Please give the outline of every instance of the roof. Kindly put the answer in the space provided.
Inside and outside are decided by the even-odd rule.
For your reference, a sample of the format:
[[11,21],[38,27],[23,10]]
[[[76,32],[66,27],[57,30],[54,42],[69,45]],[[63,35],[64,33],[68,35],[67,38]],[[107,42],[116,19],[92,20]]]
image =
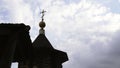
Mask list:
[[48,40],[44,34],[39,34],[37,38],[35,39],[33,43],[33,47],[34,47],[38,49],[53,49],[52,45],[51,44]]
[[38,36],[33,43],[34,51],[34,58],[38,57],[36,58],[41,57],[45,57],[46,55],[49,56],[47,55],[51,56],[52,60],[56,62],[56,60],[58,64],[58,62],[61,63],[62,63],[68,60],[68,58],[67,53],[53,48],[53,47],[49,41],[44,34],[39,34]]
[[54,57],[52,58],[56,60],[54,61],[58,60],[56,61],[62,63],[69,60],[68,59],[67,53],[56,49],[54,50],[53,51],[52,56]]

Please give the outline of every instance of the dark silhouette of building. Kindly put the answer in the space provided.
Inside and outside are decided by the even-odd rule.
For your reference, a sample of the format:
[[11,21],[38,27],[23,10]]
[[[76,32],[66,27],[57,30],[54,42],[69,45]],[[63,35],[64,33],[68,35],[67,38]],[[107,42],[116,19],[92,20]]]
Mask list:
[[45,23],[43,18],[44,14],[43,12],[42,20],[39,24],[40,28],[41,28],[39,32],[40,32],[38,36],[34,41],[32,44],[29,34],[30,27],[26,25],[22,24],[0,24],[0,47],[1,45],[0,50],[0,68],[10,68],[12,62],[18,62],[19,64],[18,63],[18,68],[62,68],[62,63],[68,60],[67,54],[64,52],[53,48],[53,47],[47,38],[46,39],[45,33],[44,26],[45,28]]
[[31,53],[32,49],[31,50],[32,46],[31,39],[30,40],[29,31],[30,27],[23,24],[0,24],[0,68],[10,68],[11,64],[11,62],[17,62],[29,60],[30,58]]

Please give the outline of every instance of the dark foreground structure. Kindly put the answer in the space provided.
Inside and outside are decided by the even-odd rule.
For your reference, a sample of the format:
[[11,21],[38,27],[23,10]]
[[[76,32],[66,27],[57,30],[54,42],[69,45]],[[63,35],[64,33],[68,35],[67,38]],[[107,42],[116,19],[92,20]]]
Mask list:
[[30,26],[28,26],[24,24],[0,24],[0,68],[9,68],[11,67],[11,63],[14,62],[18,62],[18,68],[62,68],[62,63],[68,60],[68,57],[66,53],[62,51],[54,49],[48,39],[46,38],[45,33],[44,26],[45,28],[45,22],[42,20],[44,20],[43,18],[39,25],[41,27],[40,32],[38,36],[34,41],[32,44],[29,34]]

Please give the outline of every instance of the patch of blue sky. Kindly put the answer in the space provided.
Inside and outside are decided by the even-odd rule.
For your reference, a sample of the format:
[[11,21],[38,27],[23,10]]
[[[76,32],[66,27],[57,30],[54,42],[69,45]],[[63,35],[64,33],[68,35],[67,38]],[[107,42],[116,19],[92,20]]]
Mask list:
[[11,68],[18,68],[18,63],[16,62],[14,63],[12,63]]
[[91,0],[93,1],[101,4],[109,8],[112,13],[120,13],[120,2],[117,0]]
[[114,13],[120,13],[120,3],[117,1],[113,1],[108,5],[106,6],[110,7],[110,10]]
[[0,10],[0,16],[1,20],[5,21],[5,22],[9,21],[10,13],[10,11],[9,10],[4,8],[0,8],[1,12]]
[[4,5],[4,1],[2,0],[0,0],[0,5]]
[[74,3],[78,3],[82,0],[64,0],[66,4]]
[[10,12],[8,6],[5,2],[6,1],[2,0],[0,2],[0,24],[2,22],[6,22],[10,21],[10,17],[9,19],[10,16]]

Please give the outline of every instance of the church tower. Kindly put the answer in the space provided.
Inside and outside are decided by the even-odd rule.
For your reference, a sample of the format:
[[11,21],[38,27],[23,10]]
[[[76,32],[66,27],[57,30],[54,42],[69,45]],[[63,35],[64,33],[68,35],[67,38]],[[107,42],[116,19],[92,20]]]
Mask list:
[[34,57],[32,63],[33,61],[32,65],[33,63],[33,68],[62,68],[62,63],[68,60],[67,54],[65,52],[58,50],[54,49],[50,42],[49,41],[46,37],[45,34],[45,30],[44,29],[46,25],[43,18],[44,16],[44,11],[45,13],[44,9],[41,13],[43,14],[42,16],[42,20],[39,24],[40,28],[39,35],[38,36],[33,43],[33,55]]

